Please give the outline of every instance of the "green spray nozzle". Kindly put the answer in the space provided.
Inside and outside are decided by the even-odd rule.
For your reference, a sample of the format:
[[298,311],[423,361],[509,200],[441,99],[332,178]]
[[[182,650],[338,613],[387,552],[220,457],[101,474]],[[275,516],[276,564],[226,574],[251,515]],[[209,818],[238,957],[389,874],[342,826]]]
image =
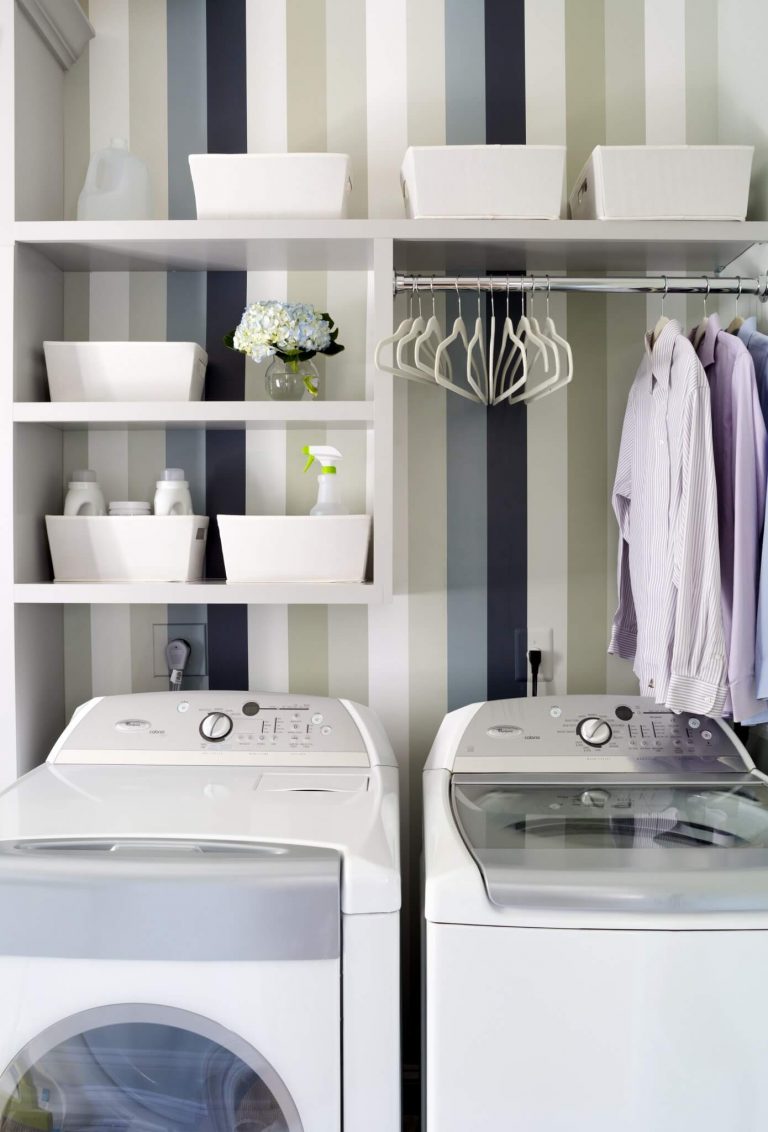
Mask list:
[[305,445],[302,449],[303,454],[308,456],[304,469],[305,474],[316,460],[321,464],[321,474],[336,474],[336,465],[339,460],[343,459],[342,453],[335,448],[330,446],[309,446]]

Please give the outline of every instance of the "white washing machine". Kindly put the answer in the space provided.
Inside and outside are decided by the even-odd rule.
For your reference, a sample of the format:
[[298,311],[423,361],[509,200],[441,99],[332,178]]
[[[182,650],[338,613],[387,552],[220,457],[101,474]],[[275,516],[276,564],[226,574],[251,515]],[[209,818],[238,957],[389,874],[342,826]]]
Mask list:
[[347,701],[267,693],[197,692],[146,694],[95,699],[79,710],[46,761],[0,796],[0,1129],[71,1132],[396,1132],[399,1128],[399,948],[398,779],[393,751],[372,712]]
[[500,701],[472,705],[445,717],[425,769],[426,1132],[515,1129],[537,1132],[725,1132],[763,1132],[768,1125],[768,784],[730,730],[715,719],[669,714],[645,699],[598,695]]

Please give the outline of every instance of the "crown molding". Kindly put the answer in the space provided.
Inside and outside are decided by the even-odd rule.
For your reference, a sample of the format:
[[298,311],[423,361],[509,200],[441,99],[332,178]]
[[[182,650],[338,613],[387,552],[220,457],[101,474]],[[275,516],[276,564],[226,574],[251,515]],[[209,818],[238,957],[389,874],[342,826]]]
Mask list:
[[77,61],[89,41],[95,34],[94,28],[85,15],[77,0],[17,0],[18,5],[48,47],[62,69],[67,70]]

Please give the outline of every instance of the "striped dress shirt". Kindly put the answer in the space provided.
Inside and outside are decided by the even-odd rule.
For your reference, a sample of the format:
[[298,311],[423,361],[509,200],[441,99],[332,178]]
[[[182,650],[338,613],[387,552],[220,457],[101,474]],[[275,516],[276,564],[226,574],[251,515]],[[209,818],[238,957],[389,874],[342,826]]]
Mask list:
[[641,692],[672,710],[721,715],[727,692],[727,671],[721,608],[717,504],[709,388],[703,368],[678,322],[670,319],[654,342],[646,335],[644,356],[630,392],[624,421],[612,502],[619,526],[618,580],[619,600],[608,651],[633,661]]

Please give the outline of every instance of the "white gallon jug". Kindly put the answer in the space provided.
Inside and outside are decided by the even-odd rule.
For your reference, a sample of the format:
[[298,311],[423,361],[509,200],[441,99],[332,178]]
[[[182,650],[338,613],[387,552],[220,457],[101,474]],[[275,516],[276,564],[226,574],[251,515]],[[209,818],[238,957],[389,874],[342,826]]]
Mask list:
[[77,220],[152,219],[152,207],[149,171],[145,163],[135,155],[129,152],[125,139],[113,138],[109,147],[94,152],[90,161],[84,185],[78,200]]

